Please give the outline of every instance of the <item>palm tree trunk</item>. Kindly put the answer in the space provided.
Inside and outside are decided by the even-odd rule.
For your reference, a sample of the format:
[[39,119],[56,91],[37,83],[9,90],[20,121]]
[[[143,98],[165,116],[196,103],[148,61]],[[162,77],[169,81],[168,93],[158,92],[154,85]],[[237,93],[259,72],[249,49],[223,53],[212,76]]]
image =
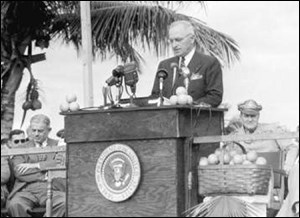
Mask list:
[[1,97],[2,95],[1,103],[4,107],[4,109],[3,114],[1,111],[1,139],[6,138],[8,138],[9,132],[11,131],[13,124],[14,113],[15,105],[15,99],[16,91],[17,91],[22,80],[23,75],[24,65],[21,61],[17,61],[11,69],[11,72],[9,72],[10,77],[4,85],[4,86],[1,91]]
[[[13,124],[15,105],[15,96],[23,77],[23,72],[25,67],[26,67],[24,62],[22,59],[27,47],[31,44],[32,39],[31,36],[23,36],[22,41],[21,39],[11,38],[11,46],[12,50],[10,56],[11,61],[9,71],[6,75],[8,75],[7,78],[2,80],[1,94],[1,139],[8,138],[9,132],[12,130]],[[3,112],[2,110],[3,106]]]

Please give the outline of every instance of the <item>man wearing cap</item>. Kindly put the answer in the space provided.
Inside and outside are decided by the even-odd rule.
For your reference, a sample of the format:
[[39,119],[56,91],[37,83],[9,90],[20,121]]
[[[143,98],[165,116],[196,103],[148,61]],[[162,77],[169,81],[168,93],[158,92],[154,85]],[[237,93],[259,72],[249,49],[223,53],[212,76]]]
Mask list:
[[[277,125],[271,124],[263,124],[259,123],[260,113],[262,106],[255,101],[251,99],[238,105],[238,109],[240,112],[240,119],[242,123],[241,127],[237,128],[231,135],[255,134],[274,133],[282,133],[285,131]],[[292,167],[298,155],[298,147],[296,143],[292,140],[251,140],[249,141],[244,141],[238,142],[243,146],[247,152],[251,150],[258,152],[276,152],[282,150],[287,152],[286,158],[284,166],[284,170],[288,173]],[[272,197],[271,191],[268,195],[240,196],[235,196],[238,198],[246,202],[254,207],[256,212],[256,216],[262,217],[266,215],[267,203],[268,205],[271,195]],[[232,149],[240,149],[237,145],[231,144],[226,147]],[[270,191],[272,187],[270,181]],[[253,214],[248,214],[248,216],[253,216]]]
[[[281,133],[286,132],[280,126],[272,124],[259,124],[260,113],[261,109],[262,111],[262,106],[257,103],[256,101],[252,100],[248,100],[238,105],[238,109],[240,112],[240,119],[243,125],[231,134],[251,134],[256,133],[254,134],[273,133]],[[284,170],[288,173],[295,161],[298,155],[298,151],[299,149],[297,145],[291,140],[256,140],[254,141],[246,141],[240,142],[244,147],[248,151],[253,150],[257,152],[276,152],[281,150],[287,152],[284,166]]]
[[[187,93],[192,96],[195,104],[200,104],[200,105],[216,107],[221,103],[223,95],[223,91],[222,70],[219,61],[214,57],[202,54],[198,50],[196,44],[196,40],[194,28],[190,22],[182,20],[171,23],[169,30],[169,39],[175,56],[159,63],[158,69],[163,69],[167,71],[168,75],[164,82],[163,91],[163,96],[169,98],[175,94],[177,87],[182,86],[184,87],[187,78],[189,82]],[[151,97],[158,97],[160,93],[159,86],[159,78],[156,76],[153,87]],[[182,75],[183,71],[187,72],[183,75]]]

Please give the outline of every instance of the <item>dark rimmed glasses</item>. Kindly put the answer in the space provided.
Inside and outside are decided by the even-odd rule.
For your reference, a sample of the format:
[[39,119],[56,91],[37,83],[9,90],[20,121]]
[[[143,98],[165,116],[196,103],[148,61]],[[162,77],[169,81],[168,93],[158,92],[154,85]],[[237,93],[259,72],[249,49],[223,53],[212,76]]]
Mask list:
[[28,141],[28,137],[27,139],[17,139],[13,141],[15,144],[24,143]]

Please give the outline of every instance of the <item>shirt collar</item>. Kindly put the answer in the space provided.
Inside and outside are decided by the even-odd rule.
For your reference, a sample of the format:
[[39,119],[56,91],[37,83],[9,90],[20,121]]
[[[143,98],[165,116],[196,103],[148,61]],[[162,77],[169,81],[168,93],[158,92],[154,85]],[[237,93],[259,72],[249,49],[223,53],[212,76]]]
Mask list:
[[185,57],[185,64],[187,67],[190,62],[195,52],[196,48],[194,46],[193,48]]
[[47,138],[41,145],[35,142],[35,147],[39,148],[40,147],[44,148],[45,147],[46,147],[48,143],[47,142]]

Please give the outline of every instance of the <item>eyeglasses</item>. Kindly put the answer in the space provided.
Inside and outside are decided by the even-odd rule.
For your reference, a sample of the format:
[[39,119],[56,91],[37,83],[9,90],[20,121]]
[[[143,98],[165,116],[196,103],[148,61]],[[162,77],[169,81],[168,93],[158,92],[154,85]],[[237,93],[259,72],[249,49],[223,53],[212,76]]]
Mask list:
[[19,139],[21,140],[17,139],[13,141],[16,145],[17,144],[21,142],[22,143],[24,143],[28,141],[28,139]]

